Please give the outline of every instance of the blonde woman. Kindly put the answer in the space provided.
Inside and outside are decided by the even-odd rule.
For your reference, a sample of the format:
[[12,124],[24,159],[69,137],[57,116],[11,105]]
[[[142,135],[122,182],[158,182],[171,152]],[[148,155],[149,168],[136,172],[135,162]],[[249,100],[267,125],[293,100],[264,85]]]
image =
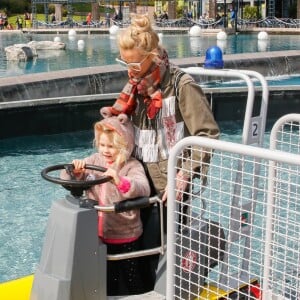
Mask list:
[[[181,139],[188,136],[202,136],[213,138],[219,138],[219,128],[215,120],[207,100],[201,88],[190,75],[186,74],[176,67],[170,64],[166,50],[159,43],[159,37],[153,29],[149,18],[145,15],[133,15],[130,26],[120,33],[118,43],[120,54],[116,60],[122,65],[128,69],[128,75],[129,79],[123,90],[113,106],[102,109],[107,115],[117,115],[124,112],[130,116],[135,127],[136,141],[134,156],[143,162],[152,180],[156,193],[163,193],[163,200],[167,200],[166,188],[167,184],[167,161],[170,149]],[[190,165],[185,166],[183,161],[182,170],[177,173],[177,199],[182,201],[182,193],[186,188],[190,179],[184,169],[190,170]],[[207,163],[210,159],[210,155],[199,157],[195,150],[193,154],[193,169],[201,168],[203,162]]]

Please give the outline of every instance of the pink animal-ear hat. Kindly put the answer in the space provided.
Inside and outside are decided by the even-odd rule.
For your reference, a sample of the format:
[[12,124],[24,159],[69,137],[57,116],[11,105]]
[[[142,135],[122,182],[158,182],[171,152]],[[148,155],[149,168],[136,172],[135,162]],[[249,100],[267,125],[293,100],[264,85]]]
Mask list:
[[113,116],[110,111],[109,107],[105,107],[101,108],[100,112],[103,117],[103,119],[99,123],[115,131],[119,134],[124,137],[124,138],[127,142],[129,156],[132,152],[134,147],[134,128],[130,120],[126,114],[122,113],[117,116]]
[[110,107],[102,107],[100,110],[100,114],[101,114],[103,118],[107,118],[112,116],[112,113]]

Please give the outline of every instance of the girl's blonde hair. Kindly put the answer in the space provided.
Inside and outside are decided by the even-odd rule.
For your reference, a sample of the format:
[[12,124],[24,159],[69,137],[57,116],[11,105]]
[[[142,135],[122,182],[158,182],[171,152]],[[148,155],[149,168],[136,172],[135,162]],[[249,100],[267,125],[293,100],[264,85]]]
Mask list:
[[118,167],[122,166],[126,161],[127,159],[126,151],[127,147],[127,143],[124,137],[124,136],[121,135],[116,131],[106,126],[99,121],[100,122],[95,123],[94,128],[94,139],[93,143],[96,148],[100,147],[99,146],[99,141],[102,134],[106,134],[108,138],[113,145],[115,149],[117,149],[118,153],[115,161],[114,164]]
[[134,48],[138,48],[148,53],[149,53],[158,48],[159,38],[157,34],[153,29],[151,25],[151,21],[147,15],[142,15],[132,14],[131,19],[131,25],[124,30],[126,31],[122,31],[118,37],[118,44],[120,48],[126,50],[130,50]]

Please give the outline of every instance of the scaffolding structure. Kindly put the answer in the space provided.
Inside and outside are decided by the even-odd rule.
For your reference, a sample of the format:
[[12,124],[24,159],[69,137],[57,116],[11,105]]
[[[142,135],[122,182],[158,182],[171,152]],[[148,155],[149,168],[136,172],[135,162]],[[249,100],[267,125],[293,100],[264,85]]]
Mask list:
[[267,12],[269,17],[275,17],[275,0],[269,0],[268,3],[268,12]]

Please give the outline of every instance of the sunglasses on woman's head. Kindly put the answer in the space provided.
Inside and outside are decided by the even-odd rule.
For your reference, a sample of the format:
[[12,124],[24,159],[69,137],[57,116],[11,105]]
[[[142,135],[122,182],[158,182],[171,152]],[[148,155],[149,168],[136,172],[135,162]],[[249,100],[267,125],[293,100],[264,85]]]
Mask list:
[[141,71],[142,67],[142,65],[149,55],[148,55],[140,62],[136,62],[128,63],[121,59],[121,57],[116,58],[115,60],[122,66],[127,68],[138,72]]

